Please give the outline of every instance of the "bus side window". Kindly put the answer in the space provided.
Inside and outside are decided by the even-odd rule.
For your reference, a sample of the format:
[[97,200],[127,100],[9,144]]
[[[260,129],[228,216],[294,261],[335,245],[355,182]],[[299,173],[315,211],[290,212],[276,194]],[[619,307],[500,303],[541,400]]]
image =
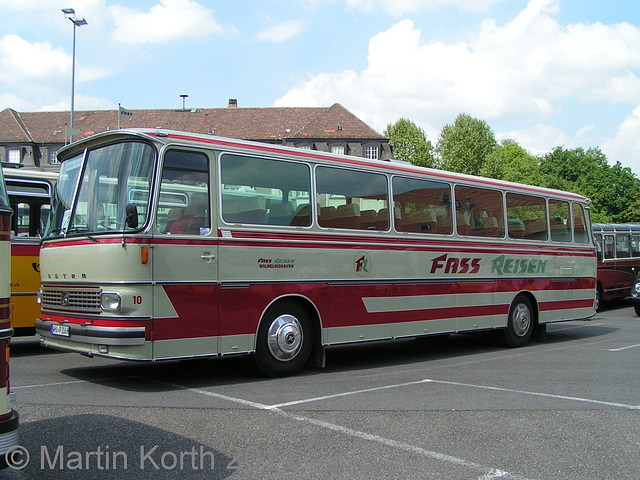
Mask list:
[[50,210],[50,204],[44,204],[40,206],[39,218],[38,236],[42,236],[46,229],[49,220]]
[[486,237],[500,237],[504,236],[503,219],[502,192],[481,188],[463,186],[459,185],[455,187],[455,195],[457,208],[456,221],[458,235],[464,235]]
[[616,236],[616,258],[630,258],[630,235],[625,233],[618,233]]
[[276,159],[259,158],[226,153],[221,155],[220,163],[221,199],[221,215],[224,222],[231,224],[307,227],[311,225],[310,187],[311,183],[310,168],[304,164]]
[[[322,228],[377,230],[379,226],[384,229],[388,229],[388,202],[388,188],[387,177],[381,174],[349,170],[323,166],[316,169],[317,190],[317,202],[321,205],[318,214],[318,223]],[[399,220],[396,213],[395,220]]]
[[577,243],[585,244],[589,243],[589,237],[585,217],[585,213],[582,205],[575,203],[573,205],[574,235],[574,241]]
[[156,223],[160,232],[171,234],[207,235],[211,229],[209,206],[209,177],[208,158],[205,154],[188,151],[169,150],[165,155],[161,183],[161,189],[158,203]]
[[603,239],[601,234],[594,234],[594,241],[595,239],[597,257],[597,261],[602,261],[603,259]]
[[570,207],[568,202],[553,199],[549,201],[549,209],[551,229],[551,237],[552,241],[563,242],[567,242],[571,241],[570,220]]
[[393,177],[393,193],[394,201],[402,207],[396,207],[395,218],[402,221],[396,221],[396,231],[409,233],[434,233],[450,234],[452,225],[450,204],[451,196],[451,186],[445,183],[428,180],[414,179],[399,177]]
[[613,235],[604,235],[604,246],[603,251],[604,255],[604,259],[614,259],[616,255],[615,252],[615,240]]
[[640,257],[640,234],[632,234],[631,237],[631,256],[635,258],[636,257]]
[[544,198],[527,195],[511,193],[507,193],[508,234],[510,238],[547,241],[549,237],[547,225],[547,210]]
[[15,235],[18,237],[26,237],[30,236],[31,216],[31,206],[27,203],[18,203],[16,209],[17,211],[13,213],[17,218],[16,224]]

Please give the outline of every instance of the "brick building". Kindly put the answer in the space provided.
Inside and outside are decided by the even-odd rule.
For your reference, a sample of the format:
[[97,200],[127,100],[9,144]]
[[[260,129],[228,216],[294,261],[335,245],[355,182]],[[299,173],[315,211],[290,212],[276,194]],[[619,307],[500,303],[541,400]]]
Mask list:
[[[235,99],[230,99],[227,108],[158,109],[130,110],[124,115],[119,115],[119,110],[76,111],[74,115],[74,129],[83,133],[74,136],[75,140],[108,130],[123,128],[145,127],[176,130],[284,145],[383,160],[393,158],[388,139],[371,128],[338,103],[328,107],[291,107],[239,108]],[[17,112],[11,109],[0,111],[0,157],[3,162],[20,163],[26,168],[55,171],[59,169],[56,158],[56,152],[68,142],[65,128],[69,122],[69,112]]]

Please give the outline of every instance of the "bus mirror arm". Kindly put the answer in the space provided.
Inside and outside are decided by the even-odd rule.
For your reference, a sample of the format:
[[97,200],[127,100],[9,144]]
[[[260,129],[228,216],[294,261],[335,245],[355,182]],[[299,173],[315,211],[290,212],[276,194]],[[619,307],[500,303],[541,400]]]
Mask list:
[[134,229],[138,227],[138,214],[136,205],[132,204],[127,204],[125,208],[125,215],[126,213],[125,221],[125,228],[123,229],[122,244],[123,248],[126,248],[125,233],[127,227]]

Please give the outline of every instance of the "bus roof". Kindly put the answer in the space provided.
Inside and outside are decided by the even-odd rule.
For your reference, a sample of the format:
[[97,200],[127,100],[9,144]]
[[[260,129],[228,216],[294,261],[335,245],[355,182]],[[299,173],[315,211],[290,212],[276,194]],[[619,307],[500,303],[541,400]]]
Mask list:
[[470,183],[489,188],[509,189],[523,193],[542,194],[590,204],[590,200],[579,194],[512,182],[416,166],[403,162],[376,160],[346,155],[339,155],[313,150],[304,150],[299,148],[200,134],[161,129],[137,128],[103,132],[80,140],[62,148],[58,153],[60,163],[86,149],[103,143],[121,140],[132,140],[136,138],[166,145],[186,145],[194,147],[206,147],[238,153],[250,153],[271,156],[283,156],[289,159],[302,159],[320,163],[357,167],[368,167],[385,171],[389,173],[423,175],[428,174],[431,179],[446,181],[456,183]]
[[601,223],[593,223],[592,226],[593,231],[597,233],[616,232],[640,232],[640,224],[636,223],[615,224]]
[[36,170],[32,170],[21,168],[11,168],[3,167],[3,172],[5,179],[18,179],[41,180],[57,181],[59,174],[56,172],[50,171]]

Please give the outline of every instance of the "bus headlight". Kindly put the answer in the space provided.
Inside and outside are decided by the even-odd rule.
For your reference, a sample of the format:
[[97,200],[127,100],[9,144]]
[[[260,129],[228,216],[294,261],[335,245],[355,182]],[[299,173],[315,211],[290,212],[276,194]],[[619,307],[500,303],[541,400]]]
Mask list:
[[37,293],[36,300],[37,304],[41,305],[42,303],[42,289],[40,288]]
[[120,294],[115,292],[103,292],[101,295],[101,307],[103,311],[114,312],[119,312],[122,303]]

